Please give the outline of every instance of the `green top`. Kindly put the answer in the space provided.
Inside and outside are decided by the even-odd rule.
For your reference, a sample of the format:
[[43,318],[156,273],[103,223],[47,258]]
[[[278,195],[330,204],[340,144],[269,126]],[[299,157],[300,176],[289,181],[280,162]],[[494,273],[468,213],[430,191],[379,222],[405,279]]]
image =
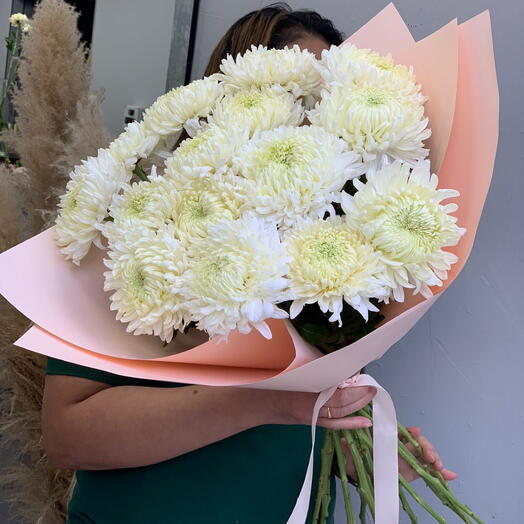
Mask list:
[[[131,524],[285,524],[293,508],[303,482],[309,454],[311,434],[308,426],[266,425],[251,429],[181,456],[149,466],[98,471],[80,470],[76,472],[77,481],[68,510],[68,523]],[[179,387],[185,384],[136,379],[117,375],[49,358],[46,370],[48,374],[70,375],[82,377],[116,386],[129,385],[156,387]],[[323,431],[318,427],[316,444],[315,469],[317,473]],[[316,474],[313,485],[313,500],[316,487]]]

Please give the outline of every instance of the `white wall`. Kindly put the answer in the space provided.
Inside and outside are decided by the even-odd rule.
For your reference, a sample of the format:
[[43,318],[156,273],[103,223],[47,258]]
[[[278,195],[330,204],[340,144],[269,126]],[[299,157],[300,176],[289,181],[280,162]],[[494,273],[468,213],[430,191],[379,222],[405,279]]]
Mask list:
[[[421,426],[438,448],[447,464],[459,473],[459,480],[453,483],[460,498],[472,506],[485,521],[495,524],[516,524],[524,521],[524,499],[521,495],[524,478],[522,439],[524,432],[523,388],[524,352],[524,324],[522,320],[522,297],[524,293],[524,246],[522,197],[524,193],[524,107],[522,103],[524,80],[522,63],[524,4],[521,0],[423,0],[395,0],[396,5],[417,40],[457,17],[461,22],[489,7],[491,13],[501,100],[501,133],[494,176],[471,257],[460,276],[412,331],[378,362],[369,366],[368,371],[389,390],[395,401],[399,418],[407,424]],[[239,17],[270,2],[255,0],[201,0],[201,4],[195,51],[193,78],[201,75],[214,46],[227,28]],[[291,7],[317,9],[348,35],[363,24],[387,4],[389,0],[368,0],[364,2],[345,0],[290,0]],[[345,522],[339,497],[337,523]],[[421,513],[420,524],[434,522],[426,514]],[[443,511],[451,524],[459,521],[448,512]]]
[[92,45],[92,88],[105,87],[105,100],[103,108],[104,122],[112,134],[117,135],[123,128],[124,111],[127,104],[148,107],[165,90],[174,12],[175,0],[98,0],[96,5]]

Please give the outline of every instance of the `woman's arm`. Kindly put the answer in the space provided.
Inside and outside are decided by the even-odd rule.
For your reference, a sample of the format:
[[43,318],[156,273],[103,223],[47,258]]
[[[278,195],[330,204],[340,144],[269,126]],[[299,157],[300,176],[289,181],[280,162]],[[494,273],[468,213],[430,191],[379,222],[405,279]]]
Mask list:
[[[45,449],[52,464],[63,469],[107,469],[142,466],[160,462],[189,452],[253,427],[265,424],[309,424],[316,395],[311,393],[285,392],[226,387],[191,386],[168,388],[129,386],[112,386],[84,378],[60,375],[46,375],[42,414],[42,427]],[[337,391],[330,401],[338,416],[350,414],[366,405],[375,393],[369,388],[349,388]],[[328,419],[324,417],[319,420],[322,425],[349,429],[366,425],[367,420],[361,416],[342,419]]]

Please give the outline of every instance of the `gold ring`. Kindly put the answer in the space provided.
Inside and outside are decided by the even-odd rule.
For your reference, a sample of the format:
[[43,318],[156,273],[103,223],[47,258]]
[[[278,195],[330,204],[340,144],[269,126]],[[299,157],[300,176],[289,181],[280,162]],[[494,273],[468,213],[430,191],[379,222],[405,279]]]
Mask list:
[[328,417],[330,420],[332,417],[330,409],[330,407],[327,407],[327,411]]

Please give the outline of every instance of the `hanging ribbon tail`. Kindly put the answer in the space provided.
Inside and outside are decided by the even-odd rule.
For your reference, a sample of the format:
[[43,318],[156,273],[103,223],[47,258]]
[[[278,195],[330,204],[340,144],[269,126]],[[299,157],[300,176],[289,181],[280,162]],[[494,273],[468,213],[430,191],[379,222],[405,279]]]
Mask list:
[[292,513],[286,524],[305,524],[310,504],[313,474],[315,434],[320,409],[331,397],[337,388],[369,386],[374,388],[378,391],[373,400],[373,440],[374,458],[373,462],[374,472],[375,524],[399,524],[398,462],[398,440],[396,416],[395,409],[390,395],[371,376],[363,374],[354,377],[337,386],[326,389],[319,394],[313,410],[311,426],[312,445],[307,469],[304,482]]
[[363,375],[365,383],[358,384],[372,386],[377,389],[377,393],[373,400],[373,457],[374,479],[375,513],[375,524],[399,524],[399,496],[398,473],[398,435],[396,414],[393,402],[388,392],[384,389],[371,377],[367,375]]

